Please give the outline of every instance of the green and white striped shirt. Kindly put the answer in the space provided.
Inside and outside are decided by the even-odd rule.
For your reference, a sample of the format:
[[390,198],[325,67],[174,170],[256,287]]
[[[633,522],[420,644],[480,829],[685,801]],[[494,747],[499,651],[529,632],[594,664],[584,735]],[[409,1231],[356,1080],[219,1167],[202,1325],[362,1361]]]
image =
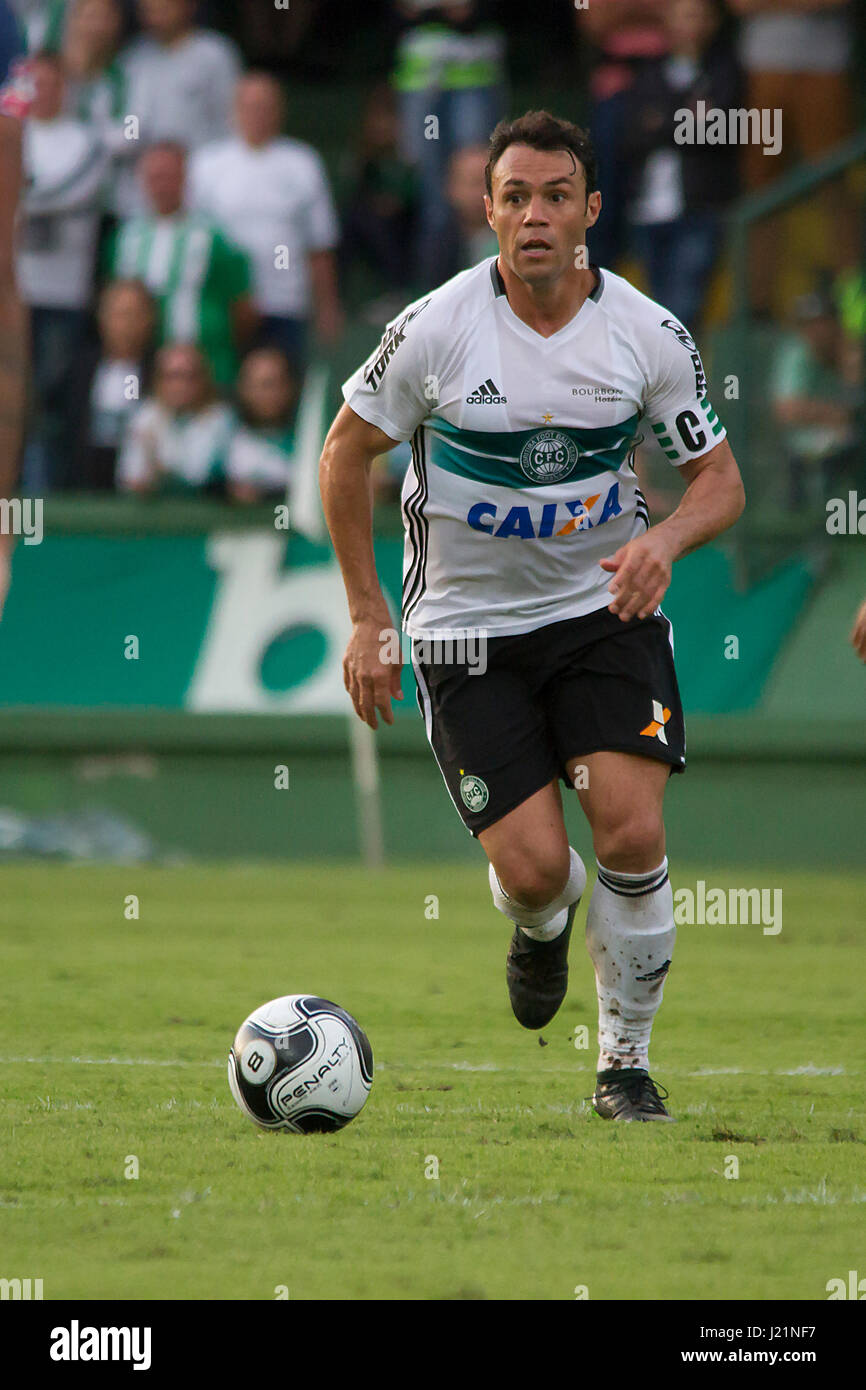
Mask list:
[[196,343],[207,356],[219,385],[232,383],[238,366],[233,340],[232,306],[250,292],[252,275],[249,256],[229,242],[211,222],[201,216],[180,214],[169,217],[134,218],[121,226],[110,251],[110,271],[115,277],[141,279],[157,298],[160,314],[160,343]]

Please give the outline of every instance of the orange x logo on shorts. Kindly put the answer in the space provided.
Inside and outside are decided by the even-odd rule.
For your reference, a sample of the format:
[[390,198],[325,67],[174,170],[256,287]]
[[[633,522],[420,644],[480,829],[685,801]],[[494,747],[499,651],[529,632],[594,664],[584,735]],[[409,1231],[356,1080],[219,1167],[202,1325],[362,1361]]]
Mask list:
[[661,742],[667,744],[667,739],[664,731],[664,727],[671,716],[671,712],[667,707],[663,707],[660,702],[653,700],[653,721],[641,731],[641,735],[650,737],[657,736]]

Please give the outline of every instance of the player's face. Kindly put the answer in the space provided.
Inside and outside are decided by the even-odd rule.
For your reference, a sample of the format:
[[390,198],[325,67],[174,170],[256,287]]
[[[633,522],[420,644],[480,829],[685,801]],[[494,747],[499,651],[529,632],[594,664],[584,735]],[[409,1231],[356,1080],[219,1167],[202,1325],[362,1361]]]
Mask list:
[[586,231],[597,219],[601,204],[600,194],[592,193],[587,200],[583,167],[568,150],[546,152],[523,145],[511,145],[494,166],[492,177],[493,198],[485,198],[488,220],[498,237],[501,256],[514,274],[530,284],[551,283],[574,268],[578,247],[584,244]]

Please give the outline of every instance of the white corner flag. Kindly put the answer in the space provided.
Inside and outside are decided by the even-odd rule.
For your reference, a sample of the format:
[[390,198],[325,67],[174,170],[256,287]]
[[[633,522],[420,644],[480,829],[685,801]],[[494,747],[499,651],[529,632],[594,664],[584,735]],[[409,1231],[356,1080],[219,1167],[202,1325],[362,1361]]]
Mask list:
[[[314,542],[323,543],[329,539],[321,504],[318,476],[319,462],[327,430],[326,415],[328,368],[319,362],[307,370],[298,410],[294,475],[287,494],[290,528]],[[351,753],[353,782],[355,790],[361,856],[366,867],[379,867],[384,861],[384,841],[382,823],[378,751],[373,731],[355,713],[350,703],[347,710],[349,746]]]

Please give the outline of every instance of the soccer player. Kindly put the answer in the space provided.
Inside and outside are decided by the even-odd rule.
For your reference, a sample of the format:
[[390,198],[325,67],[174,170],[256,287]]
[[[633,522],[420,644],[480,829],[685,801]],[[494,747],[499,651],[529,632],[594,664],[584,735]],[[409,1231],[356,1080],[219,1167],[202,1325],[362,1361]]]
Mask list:
[[[373,727],[393,721],[392,698],[399,698],[400,671],[386,637],[391,621],[374,566],[369,478],[373,458],[409,438],[414,456],[402,491],[406,534],[402,625],[420,649],[413,662],[427,733],[455,807],[487,853],[493,903],[514,925],[506,971],[512,1009],[521,1025],[538,1030],[552,1019],[566,994],[568,940],[587,874],[565,831],[558,781],[575,788],[590,826],[599,870],[588,908],[586,937],[597,980],[600,1048],[593,1106],[605,1119],[671,1119],[649,1071],[648,1042],[673,954],[675,931],[663,822],[663,797],[669,775],[685,766],[685,731],[672,654],[671,625],[660,609],[675,560],[729,528],[744,507],[743,485],[722,425],[710,404],[700,355],[685,327],[619,276],[586,263],[585,235],[602,210],[592,146],[582,130],[543,111],[495,128],[490,142],[485,205],[500,251],[412,304],[388,326],[377,352],[343,385],[344,403],[325,441],[320,471],[326,517],[344,578],[353,629],[344,662],[344,678],[358,715]],[[652,528],[631,462],[645,422],[683,478],[686,488],[676,512]],[[470,661],[467,637],[484,638],[484,661]]]
[[[16,222],[23,181],[22,131],[20,122],[28,113],[32,99],[32,87],[20,71],[25,44],[16,17],[6,0],[0,0],[0,501],[9,501],[17,488],[23,432],[28,375],[29,337],[29,315],[18,288],[15,265]],[[11,556],[14,540],[10,530],[0,531],[0,614],[3,609],[10,582]]]

